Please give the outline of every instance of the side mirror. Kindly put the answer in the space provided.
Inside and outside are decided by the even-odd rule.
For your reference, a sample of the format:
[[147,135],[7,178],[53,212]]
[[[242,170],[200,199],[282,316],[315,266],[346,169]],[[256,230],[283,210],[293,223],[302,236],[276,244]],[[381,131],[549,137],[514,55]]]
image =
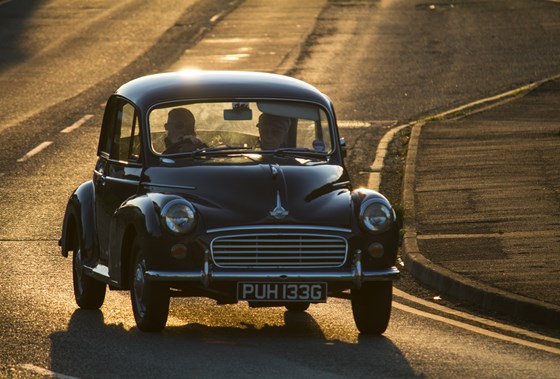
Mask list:
[[347,149],[345,139],[344,137],[340,137],[339,139],[339,143],[341,150],[341,151],[343,158],[346,158],[347,154]]

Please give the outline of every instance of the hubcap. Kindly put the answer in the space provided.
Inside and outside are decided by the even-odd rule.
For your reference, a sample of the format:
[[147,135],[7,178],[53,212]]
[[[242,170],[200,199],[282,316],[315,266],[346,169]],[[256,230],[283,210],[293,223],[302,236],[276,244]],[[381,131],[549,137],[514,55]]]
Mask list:
[[83,293],[83,282],[82,284],[83,276],[83,271],[81,255],[81,249],[77,249],[74,253],[74,270],[77,288],[77,289],[80,294]]
[[140,316],[143,317],[145,312],[145,306],[143,300],[145,286],[144,265],[144,261],[142,261],[137,263],[134,276],[134,281],[133,286],[135,302],[136,308]]

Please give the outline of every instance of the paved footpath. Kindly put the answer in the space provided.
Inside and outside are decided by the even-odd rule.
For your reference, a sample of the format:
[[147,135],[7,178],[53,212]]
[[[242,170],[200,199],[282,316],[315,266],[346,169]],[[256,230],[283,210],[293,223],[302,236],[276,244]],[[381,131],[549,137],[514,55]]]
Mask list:
[[403,247],[406,266],[417,279],[447,294],[490,310],[509,314],[524,322],[532,322],[560,329],[560,78],[546,82],[526,94],[515,96],[509,101],[458,119],[420,123],[414,126],[410,143],[404,192],[406,211],[406,233]]

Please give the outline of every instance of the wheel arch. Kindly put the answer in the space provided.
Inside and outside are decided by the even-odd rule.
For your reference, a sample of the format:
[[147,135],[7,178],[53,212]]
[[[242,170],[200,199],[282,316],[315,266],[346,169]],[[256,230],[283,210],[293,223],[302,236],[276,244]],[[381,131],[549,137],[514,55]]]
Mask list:
[[133,225],[129,225],[126,229],[123,236],[121,251],[122,249],[121,258],[121,267],[122,289],[130,289],[130,271],[132,267],[132,248],[135,241],[137,237],[138,233],[136,229]]
[[70,251],[74,250],[73,242],[79,235],[77,231],[77,224],[76,217],[73,211],[67,211],[64,222],[63,227],[60,246],[61,246],[61,252],[64,257],[68,257]]
[[161,233],[155,205],[147,195],[141,195],[129,199],[122,204],[113,216],[110,245],[109,268],[111,279],[116,283],[118,288],[123,289],[130,289],[131,252],[135,239],[148,240],[152,238],[157,238]]
[[80,245],[84,247],[86,255],[91,255],[94,248],[95,237],[95,232],[94,211],[93,207],[94,201],[94,194],[93,183],[90,181],[84,183],[77,188],[70,197],[66,209],[63,221],[61,236],[59,243],[62,255],[68,258],[68,253],[73,250],[73,242],[76,235],[80,240]]

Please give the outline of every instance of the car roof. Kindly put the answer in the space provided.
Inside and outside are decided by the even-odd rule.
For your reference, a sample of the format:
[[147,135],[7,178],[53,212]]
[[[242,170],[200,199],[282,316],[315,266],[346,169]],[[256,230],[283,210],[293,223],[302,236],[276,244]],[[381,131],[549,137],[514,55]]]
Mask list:
[[299,100],[308,101],[321,104],[330,109],[330,99],[314,87],[300,80],[286,76],[274,74],[257,72],[227,71],[208,71],[188,70],[186,71],[173,72],[150,75],[135,79],[123,85],[116,91],[116,95],[122,96],[128,99],[145,111],[156,104],[178,101],[202,99],[240,99],[261,98]]

